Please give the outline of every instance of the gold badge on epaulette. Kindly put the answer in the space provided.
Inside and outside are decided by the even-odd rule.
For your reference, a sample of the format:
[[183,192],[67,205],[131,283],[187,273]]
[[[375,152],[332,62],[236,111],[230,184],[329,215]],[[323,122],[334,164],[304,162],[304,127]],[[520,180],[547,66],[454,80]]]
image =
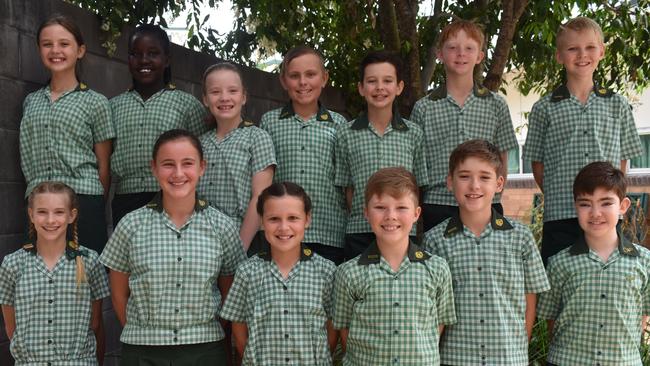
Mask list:
[[418,259],[422,259],[424,255],[422,251],[416,251],[415,253],[415,257]]
[[34,248],[34,245],[31,243],[27,243],[23,245],[23,249],[26,250],[30,250]]
[[169,83],[167,86],[167,88],[172,90],[175,89],[176,89],[176,85],[172,83]]
[[450,228],[445,232],[448,234],[450,234],[456,232],[458,230],[457,227],[454,227],[456,226]]
[[379,255],[375,254],[370,254],[366,257],[369,259],[378,259],[379,257]]
[[146,207],[151,208],[156,208],[158,206],[157,203],[151,202],[153,203],[148,203],[146,206]]
[[308,248],[304,248],[303,250],[303,254],[306,256],[311,256],[312,254],[312,250]]
[[254,123],[250,121],[244,121],[244,125],[245,127],[249,127],[254,125]]
[[628,254],[634,251],[634,249],[630,247],[623,247],[623,249],[624,253]]
[[200,207],[205,207],[206,205],[206,201],[200,199],[199,198],[198,203]]
[[328,120],[329,117],[328,114],[321,114],[321,119],[326,120]]
[[607,89],[604,88],[600,88],[599,91],[600,94],[605,94],[607,93]]
[[488,92],[487,88],[483,87],[482,87],[478,89],[477,92],[479,96],[485,96]]
[[499,219],[501,218],[495,220],[496,227],[497,226],[499,227],[503,226],[504,222],[503,223],[503,219]]

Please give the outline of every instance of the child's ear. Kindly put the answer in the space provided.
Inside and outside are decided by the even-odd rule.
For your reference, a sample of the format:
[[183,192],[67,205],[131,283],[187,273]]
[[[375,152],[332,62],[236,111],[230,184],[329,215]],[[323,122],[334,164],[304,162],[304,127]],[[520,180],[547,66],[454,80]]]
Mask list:
[[357,86],[358,88],[358,92],[360,96],[364,97],[363,87],[363,83],[362,82],[358,82]]
[[422,210],[420,206],[416,206],[415,211],[415,217],[414,222],[415,224],[418,220],[421,214],[421,210]]
[[202,101],[204,106],[209,109],[209,103],[207,97],[207,96],[204,92],[202,96]]
[[404,88],[404,81],[402,80],[400,80],[397,85],[398,88],[396,94],[397,96],[401,95],[402,92]]
[[483,60],[485,56],[485,53],[482,51],[480,51],[478,56],[476,64],[480,64]]
[[367,204],[365,204],[363,208],[363,212],[364,218],[366,218],[367,221],[368,217],[368,213]]
[[312,218],[311,213],[308,213],[306,217],[306,221],[305,228],[310,228],[308,227],[312,224],[311,223]]
[[440,63],[444,64],[442,53],[440,49],[436,48],[435,53],[436,57]]
[[323,68],[323,80],[321,87],[324,88],[326,86],[329,79],[329,74],[327,70]]
[[631,205],[631,200],[627,197],[625,197],[620,203],[620,214],[623,215],[625,214]]
[[77,59],[82,59],[84,56],[86,52],[86,46],[84,45],[80,45],[78,49]]
[[496,192],[498,193],[502,192],[504,188],[505,178],[501,175],[497,173],[498,175],[496,182],[497,180],[497,187]]
[[70,219],[68,220],[68,224],[72,224],[76,219],[78,214],[78,210],[75,208],[76,209],[72,209],[71,212]]
[[207,164],[206,160],[204,159],[202,159],[199,164],[200,170],[199,176],[202,177],[204,174]]
[[288,89],[288,88],[286,84],[285,79],[286,75],[282,74],[280,74],[279,79],[282,87],[286,92]]
[[34,223],[33,214],[33,209],[28,207],[27,210],[28,216],[30,220],[30,222]]
[[448,191],[453,192],[453,180],[452,176],[448,174],[446,178],[446,183]]

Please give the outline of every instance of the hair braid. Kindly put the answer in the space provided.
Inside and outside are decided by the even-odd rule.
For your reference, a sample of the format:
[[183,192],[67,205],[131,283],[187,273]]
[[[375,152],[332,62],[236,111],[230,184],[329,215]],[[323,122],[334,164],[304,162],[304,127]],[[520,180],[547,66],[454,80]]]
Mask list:
[[[79,287],[82,282],[87,282],[86,278],[84,265],[83,260],[80,255],[75,256],[76,268],[76,276],[77,286]],[[72,224],[72,240],[69,245],[75,250],[79,250],[78,235],[78,218],[76,218]]]

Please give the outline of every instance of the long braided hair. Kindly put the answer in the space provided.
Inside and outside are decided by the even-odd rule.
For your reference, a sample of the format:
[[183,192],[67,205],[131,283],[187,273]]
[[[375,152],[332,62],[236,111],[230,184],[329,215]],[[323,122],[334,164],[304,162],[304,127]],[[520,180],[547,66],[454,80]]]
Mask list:
[[[40,194],[50,193],[55,194],[62,194],[68,197],[70,211],[76,210],[78,213],[79,207],[78,199],[73,189],[61,182],[55,182],[47,181],[39,184],[32,190],[28,197],[28,208],[33,209],[35,197]],[[71,225],[71,240],[67,242],[66,252],[69,249],[78,254],[79,247],[78,238],[78,214]],[[76,278],[77,286],[84,282],[87,282],[83,260],[80,255],[75,255],[76,269]],[[34,223],[30,221],[28,234],[35,248],[37,244],[37,235]]]

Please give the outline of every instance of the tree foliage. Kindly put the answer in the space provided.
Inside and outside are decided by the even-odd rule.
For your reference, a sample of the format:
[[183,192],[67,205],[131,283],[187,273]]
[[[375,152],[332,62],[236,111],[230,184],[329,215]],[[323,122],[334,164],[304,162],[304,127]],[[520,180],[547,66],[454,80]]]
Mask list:
[[260,55],[282,54],[297,44],[308,44],[321,51],[325,57],[333,85],[343,89],[350,103],[350,112],[355,113],[362,106],[356,91],[359,61],[369,50],[384,48],[400,52],[405,62],[406,89],[401,101],[407,113],[416,99],[423,95],[431,85],[439,84],[444,78],[443,68],[435,59],[435,47],[437,36],[444,25],[456,18],[471,19],[484,27],[488,42],[485,61],[476,74],[491,90],[497,90],[502,84],[504,72],[519,70],[515,83],[522,92],[547,92],[562,81],[562,68],[554,60],[555,34],[559,25],[575,15],[584,15],[597,20],[605,32],[606,56],[600,65],[597,77],[599,83],[624,93],[633,90],[640,91],[648,86],[650,77],[650,30],[648,23],[650,16],[650,0],[597,1],[517,0],[462,0],[456,1],[434,0],[232,0],[237,16],[234,30],[225,35],[205,26],[211,14],[201,14],[200,5],[218,6],[221,0],[68,0],[83,7],[96,11],[103,19],[105,31],[114,36],[123,25],[144,22],[166,23],[163,15],[167,12],[178,14],[181,10],[188,9],[188,46],[227,59],[253,66]]

